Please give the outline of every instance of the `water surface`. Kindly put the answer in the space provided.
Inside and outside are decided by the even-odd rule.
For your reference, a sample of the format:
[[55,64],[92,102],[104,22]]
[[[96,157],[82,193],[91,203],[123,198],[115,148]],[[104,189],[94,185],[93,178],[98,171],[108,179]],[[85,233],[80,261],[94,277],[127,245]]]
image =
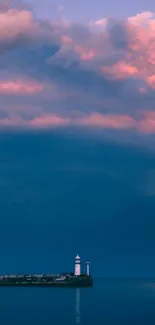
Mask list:
[[155,321],[155,286],[152,281],[144,280],[96,279],[93,288],[70,289],[68,288],[30,288],[0,288],[0,323],[4,325],[43,325],[54,324],[52,325],[63,324],[71,325],[74,324],[99,325],[103,324],[110,325],[130,325],[139,324],[154,325]]

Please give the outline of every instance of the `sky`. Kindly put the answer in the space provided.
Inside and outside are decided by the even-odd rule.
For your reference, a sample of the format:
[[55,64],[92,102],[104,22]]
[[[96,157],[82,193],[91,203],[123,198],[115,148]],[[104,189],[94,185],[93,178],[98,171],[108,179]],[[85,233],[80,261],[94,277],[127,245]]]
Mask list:
[[0,229],[0,255],[1,263],[0,267],[1,273],[42,273],[66,272],[74,270],[74,258],[77,253],[82,257],[82,270],[85,271],[85,262],[88,258],[91,262],[91,271],[94,277],[105,276],[154,276],[155,268],[154,252],[155,248],[154,230],[155,224],[154,214],[155,204],[155,190],[154,186],[155,178],[155,154],[146,149],[105,140],[86,134],[82,134],[72,131],[60,131],[29,133],[25,132],[0,134],[0,150],[1,154],[0,169],[0,204],[1,208]]
[[[70,20],[66,20],[64,4],[55,5],[55,14],[50,18],[44,14],[36,14],[40,2],[33,4],[19,1],[1,0],[0,10],[0,73],[0,128],[5,129],[30,129],[72,127],[82,129],[121,130],[125,136],[134,132],[140,136],[147,138],[155,132],[154,94],[155,84],[154,59],[154,38],[155,16],[152,11],[136,13],[132,16],[122,18],[114,16],[99,16],[98,19],[92,17],[89,21],[81,22],[77,15],[76,21],[70,13]],[[61,17],[57,17],[56,11],[60,11]],[[48,11],[45,1],[44,8]]]
[[128,1],[122,6],[121,1],[104,3],[100,1],[91,2],[49,1],[23,1],[0,0],[0,204],[1,208],[0,229],[0,273],[23,272],[56,272],[74,269],[74,256],[78,253],[84,260],[90,259],[92,263],[92,271],[95,276],[153,276],[155,272],[155,240],[154,235],[155,181],[155,67],[155,15],[152,1],[138,1],[133,5]]
[[[115,0],[104,1],[100,0],[93,1],[85,0],[86,1],[78,0],[80,1],[70,0],[55,1],[49,0],[40,1],[32,0],[26,0],[26,3],[30,5],[33,9],[35,13],[38,17],[47,18],[51,19],[51,15],[54,18],[61,17],[65,16],[67,20],[72,21],[76,21],[80,22],[87,23],[92,20],[96,20],[100,19],[104,17],[126,18],[129,16],[134,16],[138,13],[150,11],[154,12],[154,1],[152,0],[145,1],[138,0],[133,4],[128,0],[127,1]],[[63,15],[61,14],[63,10]]]

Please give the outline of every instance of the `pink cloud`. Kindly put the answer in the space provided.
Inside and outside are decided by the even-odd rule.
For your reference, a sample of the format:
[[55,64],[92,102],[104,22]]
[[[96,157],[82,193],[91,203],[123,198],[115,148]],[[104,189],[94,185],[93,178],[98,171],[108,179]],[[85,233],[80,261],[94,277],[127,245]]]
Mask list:
[[[107,18],[100,19],[93,23],[94,25],[103,26],[105,27],[103,31],[98,34],[95,34],[96,40],[99,36],[103,43],[102,50],[102,57],[108,61],[108,56],[110,58],[117,57],[117,53],[122,53],[121,59],[119,58],[116,62],[109,65],[104,64],[97,66],[98,70],[105,74],[112,79],[121,79],[134,77],[136,79],[142,80],[146,83],[148,87],[155,89],[154,83],[155,67],[155,13],[149,12],[143,12],[127,19],[121,22],[121,26],[126,32],[128,36],[126,40],[128,42],[127,47],[123,50],[125,51],[117,49],[114,44],[117,43],[117,36],[119,40],[119,34],[115,33],[115,40],[111,42],[111,35],[109,31],[109,27],[112,23],[113,29],[115,29],[115,23],[117,29],[117,22],[119,25],[119,21],[112,20]],[[95,54],[100,52],[98,47],[98,43],[94,42],[94,47],[92,47]],[[97,57],[94,54],[93,58]]]
[[137,52],[137,57],[136,61],[139,66],[141,70],[146,72],[149,74],[153,72],[154,67],[150,65],[155,64],[155,14],[151,12],[144,12],[144,13],[137,15],[134,17],[130,17],[128,20],[128,30],[130,38],[129,47],[129,49],[133,50],[136,54]]
[[96,20],[94,23],[94,25],[99,26],[106,27],[108,23],[108,18],[101,18],[103,19]]
[[53,114],[46,114],[37,116],[34,118],[30,120],[27,120],[18,115],[19,114],[15,114],[11,113],[9,117],[5,118],[0,118],[0,126],[3,127],[14,127],[21,128],[19,127],[38,129],[54,127],[59,127],[69,125],[71,120],[69,118],[65,118],[60,116],[57,116]]
[[67,35],[62,35],[61,39],[62,43],[67,44],[71,44],[73,41],[71,37]]
[[130,129],[134,129],[142,133],[151,134],[155,133],[155,112],[151,111],[147,112],[146,111],[144,112],[140,112],[140,114],[139,119],[135,119],[132,117],[128,115],[114,115],[110,114],[104,115],[96,113],[92,113],[91,115],[78,119],[76,122],[78,125],[85,126],[101,128],[114,129],[123,129],[125,130]]
[[43,85],[37,82],[27,81],[18,81],[20,80],[12,81],[2,81],[1,79],[0,84],[0,94],[35,94],[40,92],[43,91],[44,87]]
[[124,61],[120,61],[115,64],[111,66],[107,67],[108,66],[102,67],[100,68],[101,72],[107,73],[109,76],[115,79],[121,79],[129,77],[136,75],[137,75],[138,71],[138,69],[130,64],[129,64]]
[[39,116],[30,121],[29,124],[30,127],[39,128],[62,126],[68,125],[70,123],[70,119],[69,118],[65,118],[58,116],[57,116],[53,114],[45,114],[41,116]]
[[148,76],[147,81],[150,86],[154,89],[155,89],[155,73],[154,75]]
[[95,127],[99,128],[118,129],[127,129],[132,128],[136,126],[136,122],[135,121],[132,117],[125,115],[104,115],[96,113],[92,113],[91,115],[86,116],[82,118],[66,118],[52,114],[46,114],[37,116],[34,118],[30,120],[25,120],[17,114],[15,115],[11,114],[8,118],[0,119],[0,125],[3,126],[18,126],[18,127],[22,126],[34,128],[38,128],[57,127],[70,125],[85,126]]
[[35,23],[36,24],[33,18],[33,16],[31,12],[25,10],[21,10],[11,9],[10,10],[2,12],[0,12],[0,40],[4,40],[17,37],[20,34],[26,34],[32,32],[35,27]]
[[155,133],[155,112],[153,111],[147,111],[149,112],[144,112],[142,113],[143,117],[139,122],[138,126],[138,130],[141,132],[149,134]]
[[128,21],[133,24],[137,26],[142,26],[150,23],[151,20],[155,18],[155,14],[153,12],[147,11],[148,12],[143,12],[134,16],[128,18]]
[[[144,12],[133,17],[129,17],[125,23],[124,28],[126,28],[128,33],[128,45],[124,52],[121,59],[114,64],[110,65],[103,65],[98,68],[102,73],[107,75],[112,79],[121,79],[133,77],[142,80],[146,83],[148,87],[155,89],[155,31],[155,14],[151,12]],[[108,53],[115,55],[115,48],[111,48]],[[108,34],[109,40],[110,43],[110,34]]]
[[127,130],[134,129],[141,133],[146,134],[155,134],[155,112],[150,111],[148,112],[140,112],[139,119],[135,119],[128,115],[119,115],[109,114],[105,115],[101,114],[95,112],[89,115],[85,115],[85,116],[81,118],[77,118],[63,117],[59,115],[51,114],[41,114],[30,120],[25,119],[18,114],[14,114],[12,113],[9,117],[5,118],[0,118],[0,127],[9,127],[39,129],[53,128],[72,125],[80,127],[86,127],[98,129],[108,129]]
[[[18,9],[12,8],[13,9],[3,10],[5,11],[0,11],[0,42],[1,44],[1,41],[3,46],[8,43],[14,40],[24,40],[25,42],[29,41],[38,41],[36,40],[49,41],[50,36],[54,36],[54,32],[56,34],[56,25],[54,31],[52,29],[52,24],[46,22],[42,24],[42,22],[36,19],[31,11],[22,9]],[[62,25],[61,27],[61,31],[63,31],[64,27]],[[48,28],[44,28],[47,24]]]
[[88,61],[93,59],[98,53],[98,51],[92,48],[87,48],[81,45],[77,44],[75,44],[74,47],[75,52],[76,52],[80,55],[80,59],[84,61]]
[[115,115],[111,114],[104,115],[97,113],[92,113],[91,115],[78,119],[77,122],[80,125],[93,126],[98,127],[120,129],[128,129],[135,127],[135,120],[131,117],[127,115]]
[[72,49],[77,53],[79,54],[81,60],[86,61],[92,60],[98,53],[98,50],[91,48],[88,47],[81,44],[76,43],[71,37],[67,35],[63,35],[61,38],[62,43],[68,45],[70,45],[71,49]]

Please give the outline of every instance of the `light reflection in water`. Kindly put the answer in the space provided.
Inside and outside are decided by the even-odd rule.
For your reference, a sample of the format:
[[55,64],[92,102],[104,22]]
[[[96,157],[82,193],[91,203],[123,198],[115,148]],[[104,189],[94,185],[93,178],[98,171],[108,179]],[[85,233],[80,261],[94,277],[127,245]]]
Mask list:
[[81,322],[80,307],[80,289],[78,288],[76,288],[76,324],[80,324]]

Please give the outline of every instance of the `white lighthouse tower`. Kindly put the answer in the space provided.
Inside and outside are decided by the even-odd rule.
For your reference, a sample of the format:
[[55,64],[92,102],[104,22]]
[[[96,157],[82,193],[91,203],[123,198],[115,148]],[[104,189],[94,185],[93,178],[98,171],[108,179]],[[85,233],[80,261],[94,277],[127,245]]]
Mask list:
[[74,275],[79,276],[81,275],[81,263],[79,255],[78,254],[75,258],[75,270]]

